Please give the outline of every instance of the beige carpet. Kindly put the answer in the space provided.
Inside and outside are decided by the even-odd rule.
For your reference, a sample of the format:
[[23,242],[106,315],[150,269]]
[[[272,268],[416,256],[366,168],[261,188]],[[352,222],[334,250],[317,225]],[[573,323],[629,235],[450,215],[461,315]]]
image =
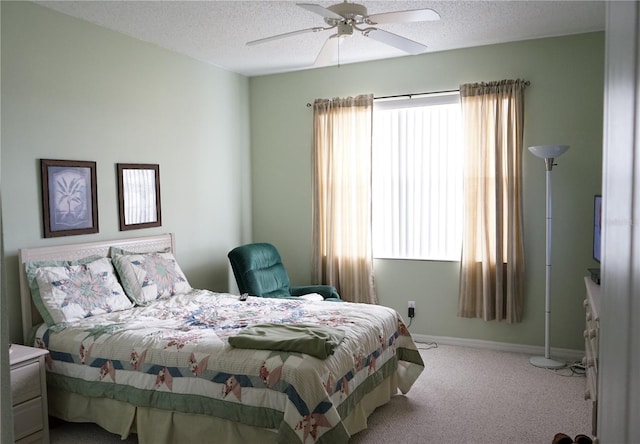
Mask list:
[[[450,346],[429,347],[419,343],[426,368],[407,396],[396,396],[386,405],[376,410],[369,419],[369,428],[353,437],[350,444],[388,444],[392,443],[441,444],[550,444],[555,433],[562,432],[572,436],[581,433],[589,435],[591,431],[589,402],[584,400],[585,378],[576,375],[568,369],[554,371],[536,368],[529,364],[529,355]],[[125,441],[93,425],[60,423],[51,425],[51,444],[104,443],[137,444],[134,434]]]

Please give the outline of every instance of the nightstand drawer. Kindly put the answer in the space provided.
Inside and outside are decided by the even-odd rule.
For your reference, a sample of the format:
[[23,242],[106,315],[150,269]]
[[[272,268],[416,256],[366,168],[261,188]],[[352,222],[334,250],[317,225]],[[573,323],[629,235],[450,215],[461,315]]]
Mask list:
[[42,399],[39,397],[26,402],[25,402],[14,407],[14,438],[18,440],[36,432],[40,431],[44,428],[43,419],[43,404]]
[[12,400],[14,406],[28,400],[41,396],[40,367],[38,362],[33,362],[26,365],[11,369],[11,380]]

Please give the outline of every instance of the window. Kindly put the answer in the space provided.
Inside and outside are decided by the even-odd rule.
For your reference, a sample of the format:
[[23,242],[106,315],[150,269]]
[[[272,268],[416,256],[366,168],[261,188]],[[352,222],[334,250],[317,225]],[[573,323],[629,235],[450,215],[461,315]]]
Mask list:
[[374,103],[372,171],[373,256],[377,258],[440,260],[460,260],[462,232],[462,191],[463,187],[461,106],[458,92],[446,94],[431,94],[409,99],[378,100]]

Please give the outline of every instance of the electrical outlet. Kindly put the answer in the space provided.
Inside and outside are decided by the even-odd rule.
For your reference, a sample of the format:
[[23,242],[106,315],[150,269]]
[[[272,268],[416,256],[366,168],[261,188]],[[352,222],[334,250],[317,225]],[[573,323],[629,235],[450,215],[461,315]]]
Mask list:
[[415,301],[408,301],[408,316],[409,318],[413,318],[415,315]]

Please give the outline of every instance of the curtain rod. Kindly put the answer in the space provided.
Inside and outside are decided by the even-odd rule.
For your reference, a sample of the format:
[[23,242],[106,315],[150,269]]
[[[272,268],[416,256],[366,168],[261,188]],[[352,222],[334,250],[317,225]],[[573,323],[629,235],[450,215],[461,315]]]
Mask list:
[[[378,100],[395,98],[406,97],[410,98],[414,96],[417,96],[431,94],[439,94],[448,93],[459,92],[459,89],[451,89],[453,90],[432,91],[428,92],[414,93],[401,94],[397,95],[384,96],[374,97],[374,100]],[[310,103],[307,103],[306,106],[310,107],[314,106]]]
[[[374,100],[388,99],[395,98],[406,97],[410,98],[413,96],[417,96],[429,94],[439,94],[446,93],[459,92],[459,89],[455,89],[451,90],[447,90],[416,93],[411,93],[395,95],[385,96],[374,97]],[[310,107],[314,106],[310,103],[307,103],[306,106]]]
[[[457,92],[461,91],[458,89],[451,89],[453,90],[430,91],[431,92],[412,93],[395,95],[385,96],[374,97],[374,100],[389,99],[405,97],[411,98],[414,96],[418,96],[432,94],[440,94]],[[526,87],[530,85],[530,81],[526,80],[525,83]],[[306,106],[308,107],[312,107],[312,103],[307,103]]]
[[443,94],[448,93],[459,92],[459,89],[453,89],[451,90],[432,91],[428,92],[414,93],[394,95],[386,96],[374,97],[374,100],[390,99],[397,98],[406,97],[411,98],[414,96],[419,96],[431,94]]

